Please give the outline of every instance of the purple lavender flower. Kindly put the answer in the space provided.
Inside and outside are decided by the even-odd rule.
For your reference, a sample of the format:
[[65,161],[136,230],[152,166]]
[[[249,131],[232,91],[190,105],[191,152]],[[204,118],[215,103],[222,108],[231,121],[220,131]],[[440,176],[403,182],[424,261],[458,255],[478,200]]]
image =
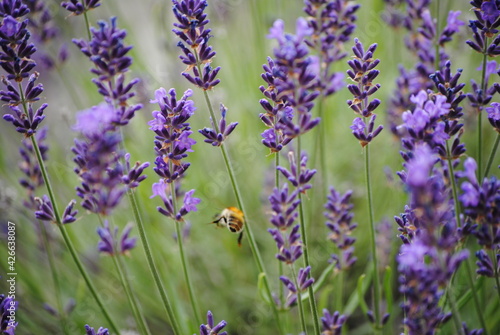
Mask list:
[[[187,69],[182,74],[188,81],[204,90],[209,90],[216,86],[221,80],[216,78],[221,67],[212,68],[210,64],[216,53],[208,43],[212,35],[210,35],[211,30],[205,27],[210,22],[206,17],[204,11],[208,4],[206,0],[172,0],[173,4],[173,12],[177,22],[173,24],[176,28],[172,30],[181,40],[177,45],[182,50],[183,54],[179,57],[183,63],[187,65]],[[187,72],[192,70],[192,74]]]
[[301,155],[300,167],[298,166],[295,160],[295,156],[294,152],[290,151],[288,155],[289,158],[290,168],[289,170],[285,168],[280,166],[276,167],[294,187],[296,187],[298,192],[304,193],[313,186],[309,183],[317,171],[314,169],[311,170],[306,167],[308,159],[307,155],[304,151]]
[[85,325],[86,335],[109,335],[109,332],[107,328],[100,327],[97,332],[93,329],[95,328],[88,326],[90,325]]
[[159,104],[160,111],[153,111],[153,120],[149,121],[150,129],[156,133],[154,144],[157,156],[155,163],[154,171],[161,177],[170,183],[181,177],[186,171],[190,164],[182,160],[187,157],[187,153],[192,151],[191,147],[196,143],[190,136],[192,132],[188,122],[189,118],[193,115],[196,109],[192,100],[187,99],[192,95],[192,90],[187,90],[181,98],[177,101],[176,92],[173,88],[167,93],[163,87],[155,91],[155,99],[150,102]]
[[375,93],[380,88],[380,84],[373,84],[373,80],[378,76],[379,71],[374,68],[380,63],[378,59],[373,60],[373,54],[378,44],[373,44],[365,51],[363,46],[359,40],[355,39],[355,45],[352,49],[355,57],[346,63],[352,68],[347,71],[348,76],[357,84],[348,84],[348,89],[354,95],[354,100],[348,100],[347,103],[352,110],[357,114],[366,118],[372,116],[367,126],[365,120],[358,118],[355,119],[351,127],[353,135],[358,139],[363,147],[372,141],[382,130],[384,126],[379,126],[374,130],[376,116],[372,113],[380,104],[380,100],[374,99],[371,101],[368,100],[369,96]]
[[219,332],[224,328],[225,328],[227,324],[224,320],[220,321],[217,325],[214,326],[214,322],[213,315],[211,311],[207,311],[207,324],[204,324],[200,325],[200,335],[227,335],[227,331]]
[[98,248],[99,252],[106,253],[112,256],[118,254],[128,254],[128,251],[135,247],[137,238],[135,237],[133,238],[129,237],[132,226],[133,225],[129,224],[123,229],[121,236],[119,238],[118,227],[115,227],[113,231],[110,228],[107,219],[104,223],[104,227],[98,227],[97,232],[101,240],[98,243]]
[[[22,159],[19,164],[19,168],[23,173],[26,176],[18,181],[22,187],[26,189],[28,198],[23,201],[23,205],[29,209],[33,210],[37,208],[37,204],[34,200],[35,194],[35,190],[44,184],[43,177],[41,173],[40,167],[35,157],[34,149],[32,143],[29,139],[24,139],[19,150]],[[48,147],[45,143],[48,128],[44,127],[37,132],[36,137],[40,152],[43,160],[47,160],[47,155]]]
[[494,102],[492,103],[491,103],[490,107],[486,107],[485,109],[488,115],[488,120],[495,130],[496,131],[500,133],[500,103]]
[[194,189],[186,192],[184,197],[183,204],[177,213],[174,213],[174,209],[169,185],[164,179],[160,179],[159,183],[154,183],[152,187],[153,194],[150,198],[158,196],[163,200],[164,207],[157,207],[157,210],[162,214],[173,219],[174,220],[181,221],[183,217],[192,211],[197,211],[196,205],[200,203],[201,200],[192,196],[195,191]]
[[466,24],[464,22],[458,19],[461,13],[460,11],[449,11],[447,19],[447,23],[441,34],[439,38],[439,45],[443,46],[446,43],[452,40],[452,35],[459,32],[461,26],[463,26]]
[[[42,221],[47,221],[55,223],[57,222],[54,211],[52,203],[47,195],[43,195],[42,198],[35,197],[34,200],[38,204],[37,209],[35,212],[35,217]],[[72,199],[65,209],[62,215],[62,223],[64,224],[71,223],[76,221],[76,216],[79,212],[76,210],[72,210],[76,202]]]
[[[213,128],[205,128],[198,131],[206,138],[204,141],[213,145],[214,146],[221,146],[225,139],[231,134],[238,124],[238,122],[234,122],[226,126],[226,117],[227,109],[222,103],[220,106],[221,117],[218,127],[215,127],[214,120],[210,119]],[[217,133],[216,128],[219,132]]]
[[3,334],[10,335],[14,335],[18,323],[11,319],[11,315],[17,310],[18,302],[14,300],[11,296],[5,296],[4,294],[0,294],[0,330]]
[[286,307],[290,307],[296,304],[298,296],[298,292],[304,292],[310,286],[314,283],[314,278],[307,279],[312,268],[309,266],[305,268],[300,268],[297,276],[296,283],[292,280],[285,276],[281,276],[280,279],[284,286],[288,289],[289,293],[285,304]]
[[429,245],[428,237],[423,237],[415,239],[411,244],[402,244],[398,258],[398,270],[401,275],[400,280],[400,292],[405,295],[405,301],[402,306],[405,313],[404,323],[408,327],[410,335],[425,334],[434,334],[435,329],[445,322],[451,317],[451,313],[445,314],[438,305],[440,299],[443,294],[443,288],[461,263],[468,257],[468,251],[464,250],[455,254],[448,253],[444,250],[441,250],[436,246]]
[[500,20],[497,19],[500,17],[500,10],[498,10],[498,5],[496,1],[490,1],[474,0],[470,2],[473,6],[473,12],[476,16],[476,20],[469,20],[469,26],[472,31],[473,39],[465,42],[474,50],[492,57],[500,54],[500,47],[498,47],[500,40],[500,36],[496,34],[500,31],[497,29],[500,24]]
[[345,0],[336,0],[332,1],[324,0],[305,0],[304,12],[309,15],[308,20],[309,26],[313,29],[313,33],[306,39],[306,43],[313,49],[316,49],[322,62],[316,89],[320,90],[325,97],[334,93],[343,87],[343,74],[339,72],[337,73],[331,71],[332,64],[341,60],[348,55],[344,51],[344,45],[350,38],[355,29],[356,11],[360,8],[360,4],[353,4]]
[[446,120],[451,119],[457,119],[463,116],[462,109],[459,105],[465,98],[466,96],[462,91],[466,83],[459,83],[458,81],[463,70],[458,68],[456,74],[452,75],[451,70],[451,62],[447,61],[443,69],[432,74],[429,77],[433,80],[437,90],[440,94],[446,97],[446,102],[450,104],[450,109],[445,118]]
[[25,4],[20,0],[5,0],[0,3],[0,17],[4,17],[11,16],[15,18],[18,18],[23,16],[29,13],[29,9],[27,5]]
[[129,105],[127,101],[135,96],[134,87],[140,80],[136,78],[127,83],[125,75],[132,63],[132,58],[126,55],[133,48],[124,44],[124,40],[127,34],[125,30],[118,29],[116,24],[117,18],[112,17],[109,24],[104,21],[98,21],[99,29],[91,28],[92,38],[88,41],[82,39],[73,41],[88,58],[94,63],[94,67],[90,71],[99,77],[92,80],[97,87],[100,94],[104,96],[106,102],[115,109],[112,118],[112,124],[115,126],[125,126],[134,116],[136,111],[142,108],[142,104]]
[[300,201],[297,197],[298,194],[297,191],[289,192],[288,184],[284,184],[282,189],[274,188],[273,192],[269,197],[269,201],[271,205],[272,214],[270,220],[273,225],[277,228],[281,230],[285,230],[293,225],[298,216],[297,208],[300,202]]
[[483,329],[474,329],[469,331],[469,330],[465,322],[463,322],[462,327],[465,335],[482,335],[484,333]]
[[80,15],[85,13],[92,9],[94,9],[100,6],[101,5],[100,0],[71,0],[69,1],[65,1],[61,3],[61,6],[72,13],[72,15]]
[[324,308],[323,313],[323,317],[321,317],[322,325],[322,334],[341,335],[343,326],[347,319],[345,315],[341,315],[337,310],[331,315],[328,310]]
[[302,241],[300,240],[299,225],[295,225],[289,232],[283,232],[278,229],[268,229],[268,231],[272,236],[276,243],[278,250],[278,254],[276,254],[276,258],[281,261],[287,264],[293,264],[301,256],[303,252],[302,247]]
[[338,248],[340,255],[336,255],[334,254],[331,256],[336,268],[340,271],[349,268],[356,262],[357,258],[353,256],[354,249],[353,245],[356,240],[355,238],[351,237],[352,231],[357,227],[357,223],[351,223],[353,216],[352,210],[353,206],[350,202],[352,191],[348,191],[342,195],[336,191],[332,186],[327,197],[328,201],[324,206],[326,210],[323,215],[327,218],[326,225],[331,232],[328,237],[336,246]]

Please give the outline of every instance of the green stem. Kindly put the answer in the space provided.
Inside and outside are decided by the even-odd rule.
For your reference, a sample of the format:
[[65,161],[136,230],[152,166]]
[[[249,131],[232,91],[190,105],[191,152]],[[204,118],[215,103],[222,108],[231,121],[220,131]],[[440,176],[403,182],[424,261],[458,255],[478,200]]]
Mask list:
[[299,308],[299,313],[301,324],[302,329],[305,335],[307,335],[307,329],[305,319],[305,313],[303,305],[301,295],[301,291],[298,282],[297,276],[293,264],[290,264],[290,266],[294,283],[297,290],[297,300]]
[[496,259],[496,254],[494,249],[491,249],[489,252],[489,256],[492,262],[494,271],[494,276],[496,284],[497,292],[500,300],[500,282],[498,268]]
[[[181,260],[184,276],[188,288],[188,292],[191,305],[196,323],[198,325],[203,323],[202,318],[199,314],[200,309],[199,308],[195,296],[188,269],[187,262],[183,245],[183,237],[180,225],[182,224],[179,220],[175,220],[175,225]],[[170,186],[172,198],[173,212],[177,214],[176,196],[175,185],[173,181]]]
[[376,247],[376,237],[373,206],[371,189],[370,170],[370,156],[369,145],[365,145],[365,172],[366,186],[368,202],[368,207],[370,223],[370,227],[371,249],[373,256],[373,271],[374,293],[374,312],[375,316],[376,328],[381,326],[380,306],[381,298],[381,292],[378,271],[378,259]]
[[[300,230],[301,232],[303,245],[304,265],[306,267],[310,266],[308,247],[307,232],[305,226],[304,213],[303,206],[302,193],[298,191],[299,205],[299,216]],[[319,335],[321,333],[320,328],[319,318],[317,309],[317,305],[312,284],[308,288],[310,306],[313,317],[314,324],[315,334]],[[300,173],[300,165],[301,157],[300,153],[301,147],[301,139],[299,135],[297,138],[297,155],[296,162],[298,173]]]
[[324,115],[324,98],[323,94],[319,97],[318,106],[319,116],[321,120],[319,124],[319,149],[321,173],[322,181],[321,179],[322,192],[322,196],[325,196],[328,192],[328,176],[326,164],[326,127]]
[[138,226],[139,233],[141,240],[146,256],[146,258],[156,286],[159,292],[162,302],[175,335],[179,335],[182,334],[177,323],[173,309],[164,287],[160,278],[159,272],[155,263],[148,240],[145,229],[143,220],[140,214],[136,197],[133,191],[129,190],[128,193],[129,198],[133,210],[134,216]]
[[[477,161],[478,167],[478,180],[481,181],[482,179],[482,149],[483,145],[482,144],[483,140],[482,127],[482,118],[483,110],[482,106],[478,106],[478,157]],[[485,36],[482,64],[481,83],[481,88],[483,95],[486,94],[486,85],[487,87],[486,78],[487,53],[488,37]]]
[[[484,177],[487,177],[497,151],[499,143],[500,143],[500,133],[497,133],[497,136],[495,142],[493,146],[490,154],[488,160],[484,174]],[[481,182],[481,180],[478,181]]]
[[436,31],[435,52],[435,70],[439,72],[440,66],[440,50],[439,39],[440,33],[439,35],[440,29],[440,5],[441,1],[437,0],[436,3]]
[[341,311],[343,311],[343,300],[344,280],[344,270],[341,270],[338,274],[337,282],[336,297],[336,310]]
[[[448,167],[449,173],[449,177],[451,181],[455,208],[455,217],[457,226],[461,226],[460,213],[460,206],[458,200],[457,189],[454,170],[452,162],[450,150],[448,140],[446,144]],[[477,313],[482,327],[484,331],[485,335],[487,335],[487,330],[482,311],[480,305],[478,295],[474,285],[472,270],[468,261],[465,261],[466,271],[466,275],[469,286],[472,291],[473,299],[475,307]]]
[[92,37],[91,35],[89,19],[88,18],[87,11],[84,11],[84,19],[86,27],[86,29],[89,42],[90,41]]
[[448,287],[446,291],[448,299],[449,300],[452,312],[452,316],[456,330],[456,333],[460,335],[465,335],[462,327],[462,323],[458,308],[454,297],[451,291],[451,287],[449,284]]
[[[125,273],[124,266],[122,262],[118,259],[119,255],[116,251],[118,250],[117,245],[117,241],[114,241],[113,248],[114,253],[110,255],[116,271],[120,280],[122,286],[124,290],[138,328],[140,329],[140,334],[146,334],[151,335],[147,326],[144,320],[144,317],[140,311],[135,298],[132,292],[131,286]],[[101,215],[97,215],[101,227],[105,227]]]
[[[105,318],[109,323],[111,329],[119,335],[120,333],[118,329],[109,314],[95,288],[88,274],[82,264],[62,222],[53,190],[40,150],[35,136],[30,136],[33,145],[43,179],[45,183],[50,200],[52,204],[57,226],[60,231],[64,241],[75,263],[87,286],[102,312]],[[20,82],[19,81],[18,85],[24,112],[27,117],[28,114],[27,103],[25,99],[24,91]]]
[[58,311],[58,315],[61,325],[62,330],[64,334],[68,334],[66,327],[66,316],[64,310],[60,289],[61,289],[59,278],[56,268],[54,257],[44,222],[38,221],[40,227],[42,238],[43,243],[46,251],[50,270],[53,281],[54,287],[54,292]]
[[[266,293],[272,302],[272,294],[270,288],[266,270],[256,242],[253,233],[248,217],[246,217],[245,223],[247,236],[254,259],[258,268],[259,272],[264,274],[263,281]],[[244,214],[247,213],[244,207],[240,191],[235,178],[235,174],[230,160],[224,144],[221,144],[220,148],[226,167],[237,202],[238,206]],[[208,109],[212,118],[214,126],[216,132],[219,133],[217,122],[207,91],[203,90]],[[271,303],[273,314],[278,326],[280,334],[284,334],[276,304]]]

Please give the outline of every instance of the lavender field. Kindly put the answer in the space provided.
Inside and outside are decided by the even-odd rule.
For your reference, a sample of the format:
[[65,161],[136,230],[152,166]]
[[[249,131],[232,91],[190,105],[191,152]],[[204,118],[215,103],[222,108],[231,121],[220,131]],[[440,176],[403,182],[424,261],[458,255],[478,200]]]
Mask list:
[[500,65],[494,60],[500,53],[500,0],[447,1],[443,0],[386,0],[364,1],[330,0],[145,0],[141,1],[93,0],[0,0],[0,101],[0,329],[0,334],[175,335],[317,334],[500,335],[500,192],[498,146],[500,139]]

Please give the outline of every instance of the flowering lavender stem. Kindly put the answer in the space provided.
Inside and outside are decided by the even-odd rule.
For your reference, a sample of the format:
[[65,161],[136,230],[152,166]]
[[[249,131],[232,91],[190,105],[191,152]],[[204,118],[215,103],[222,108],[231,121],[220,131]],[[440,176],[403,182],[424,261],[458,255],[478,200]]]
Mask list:
[[[36,139],[35,136],[31,136],[32,145],[34,149],[47,191],[51,202],[53,206],[54,215],[56,220],[56,223],[60,231],[64,241],[77,267],[93,297],[95,299],[105,318],[109,323],[112,330],[118,335],[121,335],[116,325],[111,318],[107,310],[97,292],[94,285],[80,260],[74,247],[62,222],[52,187],[41,152]],[[19,81],[18,86],[25,115],[28,115],[28,112],[23,87]]]
[[157,288],[160,294],[161,299],[166,312],[175,335],[181,335],[173,309],[162,283],[160,277],[159,272],[156,266],[146,234],[143,221],[138,207],[138,203],[135,194],[132,190],[129,190],[128,193],[131,204],[138,227],[139,233],[141,240],[146,256],[147,262],[154,279]]
[[[124,290],[136,322],[137,326],[142,334],[151,335],[150,331],[138,306],[134,295],[133,295],[130,283],[125,273],[125,268],[123,262],[117,257],[120,257],[119,253],[115,253],[110,255],[112,259],[116,272],[118,273],[119,279]],[[98,215],[99,222],[102,228],[104,227],[104,223],[101,215]],[[114,244],[113,248],[117,247]]]
[[[279,156],[279,152],[276,152],[275,155],[275,185],[276,189],[279,189],[280,184],[279,179],[280,181],[280,173],[278,169],[277,168],[279,165],[279,160],[280,162]],[[280,280],[278,279],[279,295],[279,301],[281,302],[285,301],[284,298],[284,291],[281,287]],[[283,266],[282,262],[278,259],[278,278],[280,278],[283,276]]]
[[[175,224],[178,244],[184,276],[188,289],[189,298],[193,312],[194,317],[197,324],[202,324],[203,320],[199,313],[200,310],[198,306],[197,301],[195,297],[194,292],[189,273],[185,254],[183,244],[183,236],[180,225],[182,223],[178,220],[175,220]],[[173,213],[177,213],[177,212],[175,182],[170,183],[170,187],[172,196],[172,201]]]
[[67,335],[66,323],[63,306],[60,289],[60,283],[56,268],[54,257],[49,241],[47,231],[44,222],[38,221],[41,233],[45,251],[46,251],[49,265],[54,286],[54,292],[56,300],[58,315],[63,333]]
[[499,143],[500,143],[500,133],[498,133],[495,142],[493,146],[490,154],[488,160],[484,174],[484,177],[487,177],[497,151]]
[[365,145],[365,173],[366,185],[368,201],[368,207],[370,223],[370,230],[371,246],[373,257],[373,271],[374,293],[374,306],[375,322],[376,324],[375,329],[378,334],[378,328],[380,325],[380,310],[381,292],[378,271],[378,259],[376,247],[376,238],[374,218],[372,198],[371,190],[370,169],[370,164],[369,145]]
[[[263,280],[267,295],[272,301],[272,295],[267,277],[267,273],[265,270],[264,263],[261,256],[253,235],[253,233],[249,224],[248,218],[246,221],[246,230],[248,238],[259,272],[264,274]],[[220,146],[223,157],[237,202],[240,209],[245,213],[247,213],[244,208],[239,189],[234,175],[234,171],[225,148],[224,142]],[[207,90],[203,90],[206,103],[211,117],[213,121],[213,125],[216,133],[220,133],[218,125]],[[279,314],[275,304],[271,304],[274,316],[278,325],[280,334],[284,334],[282,326],[279,318]],[[199,73],[203,73],[201,69],[201,64],[197,50],[193,49],[197,64],[196,63]]]
[[[304,213],[303,208],[302,194],[299,190],[298,194],[299,204],[299,218],[301,234],[303,243],[304,267],[306,268],[310,266],[309,254],[308,249],[307,235],[305,227]],[[313,288],[311,284],[308,288],[309,297],[310,305],[313,316],[315,334],[320,335],[321,331],[318,314],[316,301]],[[300,155],[301,147],[301,138],[299,135],[297,138],[297,162],[301,162],[301,153]]]
[[[448,166],[450,179],[452,184],[452,188],[454,204],[455,208],[455,218],[457,226],[461,226],[460,215],[460,205],[458,201],[457,190],[454,170],[451,157],[451,154],[448,141],[446,141],[446,146]],[[474,304],[482,327],[485,335],[487,335],[487,330],[483,315],[482,316],[478,295],[474,283],[473,279],[472,270],[468,261],[466,260],[464,261],[466,268],[467,278],[470,288],[472,292]]]

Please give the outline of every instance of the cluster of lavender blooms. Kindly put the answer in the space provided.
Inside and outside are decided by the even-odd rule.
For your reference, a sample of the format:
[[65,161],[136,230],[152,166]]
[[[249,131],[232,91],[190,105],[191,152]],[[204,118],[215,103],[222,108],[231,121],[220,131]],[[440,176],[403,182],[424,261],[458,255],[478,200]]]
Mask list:
[[194,189],[189,191],[184,194],[183,206],[179,209],[175,208],[173,197],[177,197],[181,196],[180,191],[174,188],[175,193],[174,195],[168,185],[183,177],[190,164],[182,160],[189,155],[186,153],[194,151],[190,148],[197,142],[190,137],[192,132],[188,121],[196,109],[193,101],[189,99],[192,94],[192,90],[187,90],[179,100],[177,98],[175,89],[171,89],[167,92],[163,87],[155,91],[155,99],[150,103],[157,103],[160,110],[152,112],[153,120],[149,121],[150,130],[154,131],[156,135],[154,140],[156,156],[154,170],[161,178],[158,183],[153,184],[153,197],[158,196],[162,199],[164,207],[157,207],[158,211],[162,214],[180,222],[184,216],[192,211],[196,211],[196,205],[200,203],[200,199],[193,197]]
[[331,315],[328,310],[324,309],[323,312],[323,317],[321,318],[322,326],[322,334],[341,335],[343,326],[347,319],[343,314],[342,316],[339,312],[335,312]]
[[75,146],[71,149],[75,155],[74,161],[77,166],[74,170],[82,180],[81,186],[77,188],[77,195],[82,199],[82,207],[92,212],[107,215],[119,204],[126,191],[136,187],[147,177],[141,173],[150,163],[137,163],[131,168],[130,163],[130,155],[125,153],[120,147],[122,140],[118,127],[126,125],[142,105],[129,105],[127,101],[135,95],[133,88],[139,80],[135,79],[127,83],[125,75],[133,61],[127,54],[132,47],[124,45],[123,41],[127,32],[116,28],[116,18],[112,18],[110,24],[103,21],[99,22],[99,29],[91,28],[92,36],[91,41],[79,40],[73,41],[81,50],[96,65],[90,71],[99,77],[92,80],[96,85],[100,94],[104,96],[105,102],[77,114],[77,122],[74,129],[81,133],[83,139],[75,139]]
[[357,257],[354,256],[354,249],[353,245],[357,239],[351,236],[353,230],[357,227],[357,223],[352,223],[353,215],[352,211],[353,205],[349,202],[353,191],[348,191],[342,195],[332,187],[330,189],[330,193],[327,197],[327,202],[324,207],[327,210],[323,213],[326,218],[326,225],[331,232],[329,233],[328,238],[335,244],[339,251],[339,255],[335,254],[331,254],[331,258],[334,263],[337,270],[340,271],[350,268],[357,261]]
[[[477,274],[489,277],[497,276],[500,270],[500,181],[494,176],[485,179],[480,184],[476,176],[477,164],[473,158],[467,158],[464,163],[464,169],[463,176],[467,179],[461,184],[462,194],[459,198],[463,206],[464,214],[475,223],[467,222],[470,227],[463,226],[462,231],[475,236],[479,245],[484,248],[476,252],[477,262]],[[489,250],[493,251],[493,255],[489,254]]]
[[[447,23],[441,33],[437,32],[436,22],[431,16],[429,8],[431,0],[413,1],[406,1],[406,14],[402,20],[402,25],[407,29],[409,33],[405,40],[406,47],[419,59],[413,69],[407,70],[400,65],[400,75],[396,81],[397,90],[395,90],[390,101],[388,110],[389,126],[392,133],[399,137],[404,136],[400,132],[401,117],[402,113],[413,108],[410,98],[412,95],[416,95],[419,91],[433,89],[433,82],[428,80],[429,76],[434,73],[436,68],[441,69],[449,58],[444,49],[445,44],[451,41],[454,34],[458,32],[460,28],[464,23],[458,19],[460,11],[450,11],[447,18]],[[436,56],[435,42],[437,38],[438,42],[438,53]]]
[[[182,40],[176,45],[182,50],[183,55],[178,56],[187,67],[182,74],[189,82],[205,91],[213,89],[221,81],[216,77],[221,67],[212,68],[211,63],[216,53],[209,44],[211,30],[205,26],[211,21],[207,19],[207,14],[204,12],[208,4],[206,0],[173,0],[173,6],[172,10],[177,21],[173,24],[176,28],[172,30],[176,36]],[[198,131],[205,137],[205,142],[216,146],[221,146],[226,138],[232,133],[238,124],[236,121],[227,125],[226,119],[227,108],[221,104],[220,109],[221,117],[218,123],[213,114],[210,118],[212,128],[206,127]]]
[[[289,154],[290,170],[280,166],[276,167],[295,189],[291,193],[286,182],[281,189],[275,188],[269,197],[272,213],[270,222],[276,227],[268,230],[276,243],[278,250],[276,257],[279,261],[291,266],[303,255],[303,244],[301,240],[300,230],[300,224],[295,224],[298,214],[297,210],[300,203],[298,196],[299,192],[304,193],[313,186],[309,183],[316,172],[307,168],[307,156],[303,154],[298,166],[292,151]],[[286,302],[279,302],[278,304],[288,308],[294,305],[297,301],[298,293],[304,291],[314,283],[314,278],[308,278],[312,267],[308,266],[305,268],[300,268],[296,279],[291,279],[285,276],[279,278],[289,291]]]
[[320,119],[312,117],[311,110],[314,105],[313,100],[318,97],[319,93],[316,89],[318,80],[318,58],[309,55],[309,49],[305,41],[306,37],[312,34],[313,30],[305,19],[299,18],[296,24],[296,35],[285,34],[283,21],[277,20],[273,25],[268,36],[277,40],[279,46],[274,49],[274,58],[268,57],[268,64],[262,66],[265,72],[261,76],[266,83],[267,87],[261,86],[260,89],[267,99],[261,99],[260,103],[266,113],[260,113],[260,118],[268,128],[261,134],[263,138],[262,143],[273,152],[278,152],[294,138],[307,132],[319,124]]
[[11,316],[14,315],[17,308],[18,302],[13,299],[9,296],[5,296],[4,294],[0,294],[0,333],[7,335],[15,335],[15,331],[18,323],[13,321]]
[[331,95],[344,87],[342,72],[332,72],[332,64],[345,58],[348,54],[343,50],[345,44],[350,38],[355,29],[355,22],[357,18],[355,14],[361,5],[345,0],[304,0],[304,11],[309,17],[307,18],[309,25],[314,31],[305,41],[310,47],[318,51],[320,62],[320,67],[316,89],[320,91],[324,97]]
[[224,320],[220,321],[217,325],[214,325],[214,321],[212,312],[208,310],[207,315],[207,323],[205,324],[200,325],[200,335],[225,335],[229,334],[226,331],[220,332],[221,331],[225,328],[227,324]]
[[[0,29],[0,43],[1,47],[0,56],[2,60],[0,65],[7,74],[2,80],[6,90],[0,90],[0,100],[7,103],[13,114],[5,113],[3,119],[11,123],[16,127],[16,131],[24,135],[27,139],[36,134],[42,122],[45,118],[44,110],[49,106],[45,103],[36,108],[34,104],[38,101],[43,90],[43,85],[36,82],[39,75],[34,69],[36,65],[32,57],[36,51],[34,44],[30,42],[31,35],[27,27],[29,22],[28,18],[22,21],[22,17],[29,13],[29,8],[20,1],[3,1],[0,6],[0,14],[3,18]],[[20,151],[23,161],[21,168],[31,181],[21,180],[21,185],[28,190],[30,207],[34,205],[34,189],[41,185],[40,168],[31,155],[35,153],[34,147],[25,141]],[[76,212],[72,212],[73,202],[70,203],[64,212],[68,214],[64,223],[73,222]],[[47,150],[45,144],[38,147],[42,160]],[[45,195],[40,203],[45,203],[48,210],[53,206]],[[43,215],[49,220],[55,222],[55,216],[49,211]],[[44,140],[46,130],[42,130],[38,138]],[[13,79],[17,84],[11,84]],[[40,207],[39,211],[44,211]]]
[[492,57],[500,55],[500,35],[498,35],[499,30],[497,29],[500,25],[500,1],[496,0],[491,1],[477,0],[473,0],[469,3],[473,6],[472,10],[476,17],[476,20],[469,20],[469,27],[472,31],[473,35],[473,40],[468,40],[466,43],[474,50],[478,52]]
[[412,224],[414,232],[411,239],[405,239],[397,258],[400,277],[400,292],[405,295],[405,301],[402,305],[405,315],[404,323],[408,328],[410,334],[432,334],[437,328],[451,317],[451,313],[444,313],[439,305],[439,301],[443,294],[445,289],[458,267],[468,256],[468,251],[464,250],[455,252],[459,239],[457,232],[457,223],[453,215],[454,211],[450,194],[450,187],[446,184],[442,169],[437,165],[439,158],[428,144],[420,142],[414,148],[412,157],[405,165],[407,172],[403,179],[410,194],[410,201],[409,208],[411,215],[411,220],[406,221]]
[[[348,99],[347,103],[352,110],[358,115],[363,116],[354,119],[351,127],[352,133],[358,140],[363,148],[368,144],[384,129],[381,125],[374,129],[375,125],[376,114],[373,113],[380,104],[380,99],[374,99],[369,102],[369,96],[374,94],[380,88],[380,84],[374,84],[373,81],[379,75],[379,71],[374,68],[380,63],[380,59],[373,59],[373,54],[377,48],[377,44],[373,44],[365,51],[361,42],[357,39],[354,39],[355,44],[352,49],[355,57],[347,62],[351,69],[347,70],[347,75],[357,84],[349,84],[347,87],[354,97],[353,101]],[[367,125],[364,119],[371,117]]]

